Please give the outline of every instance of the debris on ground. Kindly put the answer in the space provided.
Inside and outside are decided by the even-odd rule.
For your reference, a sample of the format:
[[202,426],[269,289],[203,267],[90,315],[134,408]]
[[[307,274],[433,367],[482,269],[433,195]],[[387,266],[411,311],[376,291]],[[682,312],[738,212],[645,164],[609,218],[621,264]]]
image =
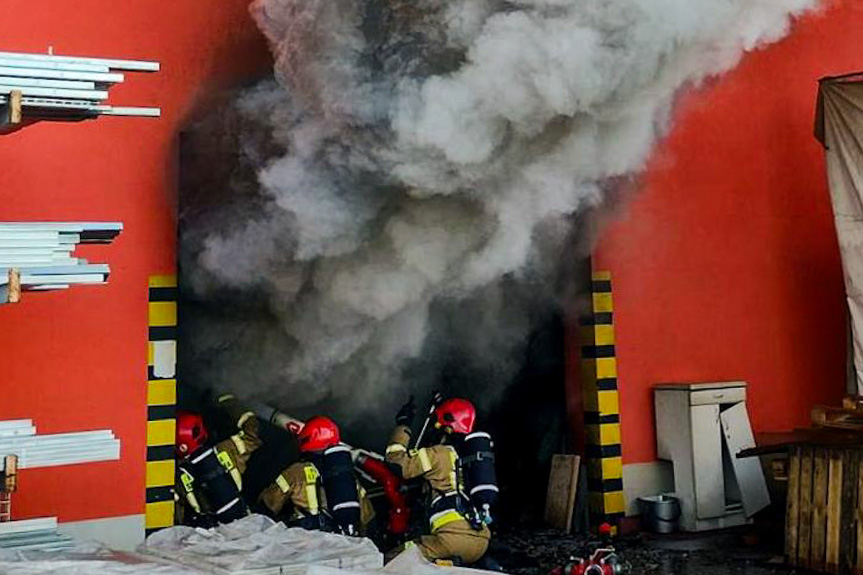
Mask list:
[[[743,532],[729,530],[718,533],[691,535],[680,534],[669,536],[637,535],[614,538],[613,545],[620,559],[628,564],[632,575],[674,574],[685,575],[727,575],[731,574],[766,575],[791,572],[776,557],[776,550],[756,546],[752,547],[743,544]],[[514,575],[546,575],[570,562],[572,557],[587,557],[591,547],[602,542],[588,536],[547,529],[520,529],[500,530],[492,540],[492,552],[505,571]]]

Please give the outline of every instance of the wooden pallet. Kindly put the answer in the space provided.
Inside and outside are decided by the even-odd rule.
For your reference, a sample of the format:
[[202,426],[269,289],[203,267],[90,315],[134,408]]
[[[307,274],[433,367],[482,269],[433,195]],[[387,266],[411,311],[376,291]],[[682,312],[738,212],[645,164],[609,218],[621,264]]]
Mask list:
[[811,419],[814,426],[818,427],[850,430],[863,432],[863,399],[859,396],[845,396],[842,407],[816,406],[812,409],[811,415]]
[[793,566],[827,573],[863,575],[863,491],[858,484],[863,477],[863,448],[805,447],[791,448],[788,473],[788,493],[786,515],[786,561]]

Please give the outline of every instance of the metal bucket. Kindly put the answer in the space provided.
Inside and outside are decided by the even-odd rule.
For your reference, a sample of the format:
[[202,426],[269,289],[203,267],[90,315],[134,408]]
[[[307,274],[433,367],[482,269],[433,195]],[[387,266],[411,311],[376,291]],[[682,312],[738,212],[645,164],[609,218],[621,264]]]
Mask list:
[[672,495],[665,494],[661,494],[656,496],[638,498],[638,502],[641,514],[643,526],[649,530],[658,533],[672,533],[678,530],[678,522],[680,515],[680,504],[678,499]]

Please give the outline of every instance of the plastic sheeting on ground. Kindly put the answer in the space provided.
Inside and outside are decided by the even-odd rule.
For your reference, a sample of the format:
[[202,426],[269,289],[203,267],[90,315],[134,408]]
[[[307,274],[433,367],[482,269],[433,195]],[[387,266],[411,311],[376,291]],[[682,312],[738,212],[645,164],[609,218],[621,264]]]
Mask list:
[[131,554],[111,551],[98,544],[78,543],[73,549],[53,552],[35,551],[0,551],[0,575],[202,575],[201,571],[189,569],[181,566],[166,564]]
[[37,552],[0,552],[0,575],[301,575],[489,575],[485,571],[452,567],[440,567],[427,562],[415,547],[403,553],[383,567],[383,556],[370,540],[287,527],[263,516],[254,515],[238,521],[209,530],[180,526],[163,530],[151,535],[136,553],[113,552],[97,544],[78,544],[74,550],[51,553]]
[[311,564],[349,570],[371,570],[382,568],[383,556],[371,540],[347,537],[335,534],[309,531],[299,528],[288,528],[262,515],[252,515],[243,519],[208,530],[180,526],[162,530],[151,535],[139,549],[140,554],[155,556],[211,573],[253,575],[302,575]]

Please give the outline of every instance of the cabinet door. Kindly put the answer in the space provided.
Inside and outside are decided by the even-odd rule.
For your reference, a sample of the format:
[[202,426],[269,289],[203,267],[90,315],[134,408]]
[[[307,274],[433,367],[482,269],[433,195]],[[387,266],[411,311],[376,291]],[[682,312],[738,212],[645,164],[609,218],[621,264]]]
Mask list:
[[728,453],[738,485],[745,514],[748,518],[769,505],[770,501],[769,494],[760,461],[758,457],[737,458],[737,454],[744,449],[755,447],[754,439],[745,405],[741,402],[723,411],[720,417]]
[[720,428],[720,409],[718,404],[691,406],[691,420],[696,512],[698,518],[707,519],[725,516],[725,494],[722,464],[722,432]]

